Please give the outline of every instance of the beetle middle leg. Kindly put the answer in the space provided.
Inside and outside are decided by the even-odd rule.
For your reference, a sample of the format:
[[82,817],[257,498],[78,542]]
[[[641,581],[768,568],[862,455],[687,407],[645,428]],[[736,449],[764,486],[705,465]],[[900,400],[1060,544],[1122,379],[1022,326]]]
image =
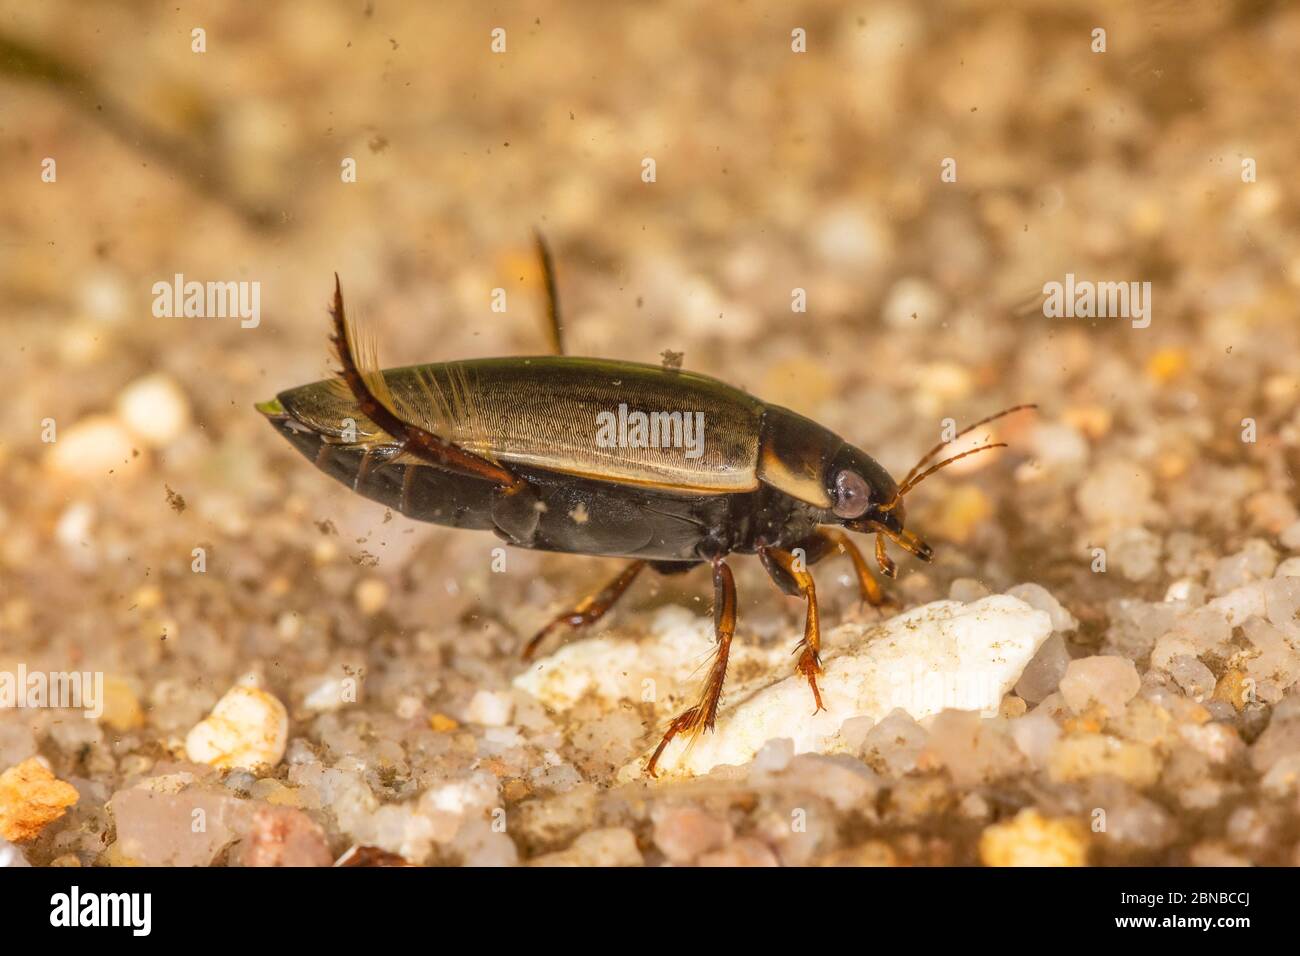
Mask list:
[[723,558],[715,558],[712,562],[715,591],[714,609],[716,650],[700,701],[695,705],[674,718],[646,766],[647,775],[655,776],[657,763],[664,750],[677,735],[684,732],[695,735],[714,726],[727,671],[730,646],[734,636],[736,620],[736,594],[734,576]]
[[585,597],[570,609],[560,614],[545,626],[528,642],[521,655],[526,660],[530,659],[540,644],[553,630],[565,624],[575,628],[588,626],[599,620],[627,590],[646,565],[644,560],[634,560],[625,566],[622,571],[599,591]]
[[534,239],[536,251],[542,271],[547,300],[548,335],[552,353],[556,355],[565,355],[563,331],[563,324],[559,302],[556,277],[553,259],[548,245],[540,230],[534,230]]
[[799,673],[805,676],[813,693],[815,704],[815,713],[825,709],[816,678],[822,671],[820,659],[820,634],[819,615],[813,578],[792,553],[768,546],[762,546],[758,550],[761,561],[772,579],[783,592],[793,596],[801,596],[807,601],[807,608],[804,637],[796,649],[801,651],[796,667]]

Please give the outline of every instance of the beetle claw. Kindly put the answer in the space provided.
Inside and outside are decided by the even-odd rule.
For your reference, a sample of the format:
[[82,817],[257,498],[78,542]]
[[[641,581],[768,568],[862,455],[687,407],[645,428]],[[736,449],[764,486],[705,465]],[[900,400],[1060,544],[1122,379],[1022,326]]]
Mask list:
[[803,651],[797,664],[797,670],[806,677],[813,694],[815,703],[814,715],[825,710],[817,680],[817,675],[823,672],[819,655],[813,648],[805,643],[800,643]]

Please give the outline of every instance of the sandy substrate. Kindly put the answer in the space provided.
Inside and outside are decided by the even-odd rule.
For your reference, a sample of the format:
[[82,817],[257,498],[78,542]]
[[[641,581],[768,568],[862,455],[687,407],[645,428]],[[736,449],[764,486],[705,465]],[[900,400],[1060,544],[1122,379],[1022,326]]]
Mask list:
[[[301,3],[212,11],[206,53],[191,52],[191,21],[170,6],[29,5],[0,24],[0,33],[57,54],[97,84],[82,96],[0,72],[6,108],[0,158],[0,374],[0,674],[102,674],[102,713],[37,705],[0,709],[0,863],[46,865],[598,864],[1294,864],[1300,861],[1300,523],[1294,475],[1300,460],[1300,197],[1293,177],[1300,12],[1281,5],[1109,5],[1085,15],[1028,1],[960,4],[939,18],[911,3],[556,9],[506,18],[507,53],[491,53],[492,16],[470,4],[427,10]],[[740,624],[717,732],[668,755],[660,781],[638,772],[672,716],[693,702],[711,650],[709,575],[643,578],[594,636],[521,663],[519,648],[552,614],[615,572],[615,562],[513,551],[494,564],[495,537],[408,522],[330,482],[271,431],[252,403],[327,374],[325,309],[335,270],[392,364],[543,351],[540,288],[528,230],[538,223],[552,239],[573,352],[655,362],[670,349],[686,364],[823,422],[902,475],[948,426],[1031,400],[1040,406],[978,433],[1009,445],[933,476],[908,499],[909,524],[937,548],[931,566],[902,555],[888,613],[861,606],[844,559],[815,566],[827,638],[828,713],[813,716],[808,686],[792,674],[804,605],[775,592],[755,561],[736,558]],[[259,320],[156,317],[153,287],[175,277],[261,283]],[[1048,318],[1042,288],[1067,278],[1152,283],[1146,318]],[[123,130],[124,115],[201,156],[199,169]],[[1096,20],[1108,31],[1108,51],[1090,50]],[[808,30],[808,53],[790,51],[793,28]]]

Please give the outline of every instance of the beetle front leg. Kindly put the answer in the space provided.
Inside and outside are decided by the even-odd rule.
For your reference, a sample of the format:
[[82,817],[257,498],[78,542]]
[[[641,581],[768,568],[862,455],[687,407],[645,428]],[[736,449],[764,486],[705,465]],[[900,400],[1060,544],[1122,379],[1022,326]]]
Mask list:
[[761,561],[772,579],[783,592],[793,596],[802,596],[807,603],[804,637],[796,649],[801,651],[797,664],[797,671],[805,676],[813,693],[815,704],[815,713],[825,709],[816,678],[822,671],[820,660],[820,636],[819,615],[813,578],[792,553],[768,546],[762,546],[758,550]]
[[674,718],[647,764],[646,771],[649,776],[655,777],[657,763],[667,746],[678,734],[685,732],[695,736],[705,729],[713,729],[727,671],[730,646],[734,636],[736,620],[736,594],[734,578],[730,568],[721,557],[712,560],[715,591],[714,607],[716,652],[699,703]]
[[557,616],[537,633],[524,648],[521,656],[526,660],[530,659],[538,646],[557,627],[566,624],[574,628],[585,627],[598,621],[626,591],[645,566],[645,561],[637,560],[631,562],[601,590],[584,598],[569,610]]
[[818,529],[807,542],[800,545],[806,553],[809,566],[817,563],[834,552],[845,554],[851,559],[862,600],[873,607],[881,607],[890,602],[872,573],[866,558],[853,540],[846,534],[837,528],[824,527]]

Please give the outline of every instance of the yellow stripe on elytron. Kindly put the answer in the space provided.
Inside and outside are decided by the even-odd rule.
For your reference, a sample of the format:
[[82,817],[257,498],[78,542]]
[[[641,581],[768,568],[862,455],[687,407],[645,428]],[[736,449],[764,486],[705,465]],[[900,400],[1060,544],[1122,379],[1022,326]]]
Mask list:
[[772,447],[766,445],[761,448],[758,478],[788,495],[815,506],[828,509],[833,506],[820,476],[793,470],[788,463],[780,458]]

